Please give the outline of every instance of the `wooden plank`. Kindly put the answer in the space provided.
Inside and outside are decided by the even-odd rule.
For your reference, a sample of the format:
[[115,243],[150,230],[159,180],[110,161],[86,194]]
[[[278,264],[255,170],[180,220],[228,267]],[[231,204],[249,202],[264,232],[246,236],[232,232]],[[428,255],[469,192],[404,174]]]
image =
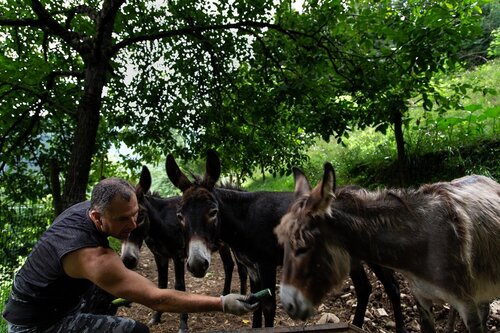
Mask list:
[[257,328],[251,329],[231,330],[209,331],[203,333],[213,333],[217,332],[232,333],[230,332],[237,333],[278,333],[301,332],[328,333],[366,333],[363,330],[353,325],[346,323],[332,323],[330,324],[304,326],[279,327]]

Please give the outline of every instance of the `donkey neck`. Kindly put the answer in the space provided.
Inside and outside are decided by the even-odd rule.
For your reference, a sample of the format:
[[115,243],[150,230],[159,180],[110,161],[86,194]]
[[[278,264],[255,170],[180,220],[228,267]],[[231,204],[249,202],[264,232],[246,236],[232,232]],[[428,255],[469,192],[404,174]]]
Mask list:
[[148,199],[149,229],[149,237],[160,239],[177,227],[177,216],[176,218],[177,205],[180,201],[181,197],[162,198],[155,196],[148,196],[147,201]]
[[[238,220],[245,220],[248,222],[259,218],[264,220],[265,222],[277,225],[289,206],[293,199],[293,192],[268,192],[264,191],[256,192],[248,192],[216,188],[214,192],[219,204],[219,208],[223,220],[222,225],[229,225],[234,223]],[[258,222],[263,224],[263,221]]]
[[273,231],[280,221],[294,197],[293,192],[247,192],[216,188],[214,192],[219,204],[219,209],[221,228],[221,239],[231,245],[238,246],[243,246],[243,242],[255,243],[254,237],[256,237],[270,246],[277,246],[277,242],[276,237]]

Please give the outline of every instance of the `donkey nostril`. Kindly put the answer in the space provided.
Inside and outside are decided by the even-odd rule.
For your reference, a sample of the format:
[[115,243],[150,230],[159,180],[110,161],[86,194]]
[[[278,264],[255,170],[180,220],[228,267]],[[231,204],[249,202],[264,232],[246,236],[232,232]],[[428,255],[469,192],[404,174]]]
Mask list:
[[292,313],[296,312],[295,311],[295,307],[293,303],[288,303],[286,306],[286,308],[287,312]]
[[209,267],[209,262],[208,260],[204,260],[203,263],[203,265],[202,266],[204,271],[206,271]]
[[135,258],[131,257],[126,257],[122,259],[122,260],[124,264],[128,269],[132,269],[136,267],[137,265],[137,260]]

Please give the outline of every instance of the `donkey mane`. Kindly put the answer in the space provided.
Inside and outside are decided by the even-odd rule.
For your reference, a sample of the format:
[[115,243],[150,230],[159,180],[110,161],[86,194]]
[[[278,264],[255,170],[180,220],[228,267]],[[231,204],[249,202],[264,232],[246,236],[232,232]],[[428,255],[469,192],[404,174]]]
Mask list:
[[236,191],[241,192],[247,192],[242,187],[232,182],[221,181],[218,187],[219,188]]
[[149,196],[153,198],[157,198],[161,199],[161,194],[157,191],[148,191],[146,194]]

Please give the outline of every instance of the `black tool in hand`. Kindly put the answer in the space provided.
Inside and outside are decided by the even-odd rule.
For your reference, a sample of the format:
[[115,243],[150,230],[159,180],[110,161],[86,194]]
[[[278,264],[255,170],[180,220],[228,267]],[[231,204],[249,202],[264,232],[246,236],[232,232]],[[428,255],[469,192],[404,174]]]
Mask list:
[[267,297],[273,296],[269,288],[267,288],[258,292],[249,294],[245,302],[252,304],[258,302]]

